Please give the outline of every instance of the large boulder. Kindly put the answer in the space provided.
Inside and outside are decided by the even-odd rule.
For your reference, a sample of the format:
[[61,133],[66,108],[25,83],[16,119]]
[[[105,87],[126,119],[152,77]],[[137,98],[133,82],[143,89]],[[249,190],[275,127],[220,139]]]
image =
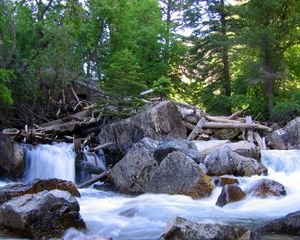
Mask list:
[[99,135],[100,144],[111,142],[115,143],[109,147],[108,151],[117,158],[125,154],[133,145],[135,143],[146,137],[148,137],[157,140],[163,140],[167,138],[187,138],[185,126],[183,125],[181,116],[175,104],[170,101],[164,101],[146,111],[129,118],[120,121],[104,127]]
[[24,196],[22,195],[29,194],[33,194],[46,190],[48,191],[56,189],[67,191],[74,196],[79,197],[80,197],[80,194],[75,185],[75,184],[70,181],[63,180],[57,179],[48,179],[46,180],[36,179],[28,183],[19,183],[9,184],[3,187],[0,187],[0,204],[1,204],[10,200],[15,197]]
[[221,224],[205,223],[196,223],[180,217],[176,217],[167,227],[164,234],[160,238],[160,240],[219,240],[236,240],[246,232],[244,228],[237,226],[225,225]]
[[259,160],[260,158],[260,152],[258,148],[253,144],[246,141],[231,142],[228,140],[212,140],[208,141],[192,141],[195,145],[198,151],[205,155],[207,155],[215,151],[215,150],[225,146],[229,147],[232,151],[241,155],[245,157],[253,158]]
[[128,152],[109,172],[108,176],[114,183],[120,191],[124,193],[139,194],[145,192],[145,187],[148,183],[154,170],[159,166],[153,155],[155,148],[158,146],[159,142],[149,138],[145,138],[139,142],[133,145],[133,146]]
[[24,154],[23,149],[20,145],[15,142],[10,138],[4,135],[0,134],[0,175],[6,177],[10,178],[14,178],[19,176],[21,175],[25,165]]
[[300,117],[298,117],[293,120],[289,122],[286,126],[277,130],[275,130],[267,136],[268,143],[271,148],[276,149],[282,150],[293,149],[300,149]]
[[21,236],[37,239],[41,239],[42,238],[47,239],[55,237],[61,237],[67,228],[73,227],[80,229],[85,229],[85,224],[79,213],[79,205],[75,197],[67,192],[59,190],[53,190],[51,191],[45,191],[34,194],[27,194],[23,196],[15,198],[1,205],[0,210],[0,225],[5,228]]
[[258,232],[264,233],[268,233],[285,234],[296,236],[300,236],[300,211],[297,211],[286,216],[269,222],[262,226],[263,227],[258,228]]
[[166,139],[156,148],[154,152],[154,156],[158,162],[160,162],[170,153],[175,151],[179,151],[182,152],[194,160],[198,163],[203,162],[205,155],[200,153],[197,149],[196,145],[192,142],[184,139]]
[[209,196],[214,188],[214,184],[212,181],[195,161],[181,152],[176,151],[169,154],[152,173],[151,179],[147,185],[146,190],[147,192],[158,193],[177,194],[181,194],[190,196],[194,198],[199,198]]
[[265,179],[259,179],[253,183],[248,187],[247,187],[245,191],[249,194],[253,195],[257,197],[265,198],[271,196],[285,196],[287,193],[284,186],[281,184],[273,180]]
[[229,203],[239,201],[245,198],[246,196],[246,194],[242,189],[235,185],[225,185],[222,189],[222,191],[220,195],[217,200],[216,205],[222,207]]
[[224,146],[219,148],[207,155],[204,161],[204,164],[207,170],[207,174],[211,176],[219,176],[223,175],[230,174],[238,176],[251,176],[257,174],[259,175],[267,173],[267,169],[258,161],[255,159],[242,156],[237,153],[232,151],[232,149],[228,146]]

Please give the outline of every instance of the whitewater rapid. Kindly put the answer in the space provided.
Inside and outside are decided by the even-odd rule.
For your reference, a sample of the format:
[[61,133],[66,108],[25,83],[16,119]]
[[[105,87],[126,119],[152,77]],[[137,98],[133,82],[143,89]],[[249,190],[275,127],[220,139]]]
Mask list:
[[[81,208],[80,212],[87,225],[87,231],[83,233],[73,230],[67,232],[64,239],[77,239],[84,235],[94,236],[99,235],[109,235],[115,240],[157,240],[164,230],[166,226],[174,217],[179,216],[187,218],[193,221],[228,223],[238,224],[253,228],[269,220],[284,216],[289,213],[300,210],[300,150],[279,151],[275,150],[262,151],[262,162],[268,169],[268,176],[239,177],[240,186],[243,190],[254,181],[263,178],[272,179],[284,185],[287,192],[287,196],[262,199],[249,196],[244,200],[226,205],[222,208],[216,206],[215,204],[221,191],[221,187],[217,187],[209,198],[194,200],[189,197],[180,195],[152,194],[145,194],[138,196],[131,196],[113,192],[96,190],[92,187],[80,190],[82,197],[78,199]],[[30,163],[26,173],[27,180],[37,177],[47,178],[52,177],[57,177],[73,181],[75,177],[75,155],[70,144],[57,144],[55,145],[42,145],[27,151],[27,159]]]

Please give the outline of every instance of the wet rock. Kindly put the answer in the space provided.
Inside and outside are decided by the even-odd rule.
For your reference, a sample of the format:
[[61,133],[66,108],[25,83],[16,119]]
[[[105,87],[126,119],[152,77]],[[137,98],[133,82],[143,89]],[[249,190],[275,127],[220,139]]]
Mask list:
[[176,151],[171,153],[165,158],[164,158],[160,164],[153,172],[150,180],[146,187],[146,192],[158,193],[177,194],[181,194],[190,196],[194,198],[199,198],[204,197],[210,195],[215,186],[211,179],[205,173],[195,161],[181,152]]
[[154,156],[159,163],[170,153],[175,151],[179,151],[182,152],[194,160],[198,163],[204,162],[203,161],[206,155],[199,153],[196,146],[193,142],[183,139],[168,139],[164,141],[155,149],[154,154]]
[[203,223],[196,223],[180,217],[176,217],[168,226],[164,234],[160,238],[160,240],[219,240],[235,240],[241,237],[246,230],[241,227],[237,226],[225,225],[221,224]]
[[217,149],[211,153],[207,155],[204,161],[204,164],[208,171],[208,175],[213,176],[227,175],[244,176],[251,176],[257,174],[259,175],[267,173],[267,169],[258,161],[254,159],[242,156],[232,151],[229,146],[224,146]]
[[24,153],[22,147],[10,138],[4,135],[0,134],[0,172],[1,176],[7,177],[10,178],[14,178],[19,176],[22,175],[22,170],[23,172],[25,162],[24,157]]
[[300,211],[297,211],[286,216],[269,222],[262,226],[263,227],[258,228],[258,232],[263,233],[267,233],[286,234],[296,236],[300,236]]
[[10,200],[15,197],[24,196],[22,195],[28,194],[32,194],[40,192],[46,190],[50,191],[51,190],[57,189],[61,190],[66,191],[73,195],[73,196],[80,197],[80,194],[74,183],[70,181],[63,180],[59,179],[51,179],[45,180],[37,179],[27,183],[19,183],[9,184],[3,187],[0,187],[0,204],[1,204]]
[[170,101],[164,101],[159,104],[142,113],[136,115],[132,117],[104,127],[99,135],[100,144],[111,142],[116,143],[109,147],[109,151],[115,158],[124,155],[133,145],[135,143],[146,137],[158,140],[163,140],[167,138],[174,138],[176,139],[181,138],[186,139],[186,130],[182,122],[182,119],[179,111],[174,103]]
[[234,202],[240,201],[246,197],[246,194],[242,189],[235,185],[225,185],[222,189],[222,191],[220,195],[217,200],[216,205],[222,207],[229,203]]
[[293,149],[300,149],[300,117],[298,117],[293,120],[289,122],[286,126],[277,130],[275,130],[267,136],[268,143],[271,148],[276,149],[282,150]]
[[213,151],[231,142],[228,140],[216,140],[204,141],[194,140],[196,141],[192,141],[195,145],[198,151],[205,155],[207,155]]
[[36,239],[45,238],[43,239],[48,239],[52,237],[61,237],[66,229],[72,227],[81,229],[85,228],[85,224],[79,213],[79,205],[75,197],[67,192],[59,190],[54,190],[50,191],[45,191],[34,194],[27,194],[23,196],[15,198],[1,205],[0,210],[0,225],[5,228],[24,237],[28,237]]
[[119,213],[120,216],[122,216],[130,218],[134,217],[138,212],[138,209],[134,208],[130,208],[130,209],[125,210]]
[[258,161],[255,159],[242,156],[234,152],[231,155],[235,166],[234,169],[234,175],[239,176],[244,176],[261,175],[267,175],[268,173],[268,171],[266,167]]
[[158,146],[159,142],[148,138],[146,138],[135,144],[128,152],[111,170],[108,175],[108,176],[121,192],[125,193],[138,194],[145,192],[145,187],[148,183],[153,172],[158,166],[158,164],[153,155],[156,147]]
[[218,186],[222,186],[222,187],[229,184],[239,184],[239,180],[238,179],[233,177],[221,176],[222,177],[215,178],[214,181],[215,185]]
[[265,179],[259,179],[253,183],[245,190],[247,193],[258,197],[265,198],[271,196],[285,196],[287,193],[284,186],[281,184],[273,180]]

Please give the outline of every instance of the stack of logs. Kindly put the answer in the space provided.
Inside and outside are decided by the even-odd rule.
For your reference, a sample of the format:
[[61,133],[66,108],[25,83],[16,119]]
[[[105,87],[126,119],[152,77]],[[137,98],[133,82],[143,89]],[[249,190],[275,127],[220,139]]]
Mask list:
[[228,131],[233,130],[238,134],[235,135],[252,143],[256,142],[260,149],[266,149],[265,137],[261,137],[260,132],[272,132],[272,128],[268,127],[257,121],[254,121],[251,116],[242,117],[244,113],[242,110],[234,113],[229,116],[212,116],[208,115],[200,109],[184,104],[178,104],[178,107],[182,115],[183,122],[186,128],[190,133],[187,139],[190,140],[208,140],[213,139],[215,133],[220,130]]

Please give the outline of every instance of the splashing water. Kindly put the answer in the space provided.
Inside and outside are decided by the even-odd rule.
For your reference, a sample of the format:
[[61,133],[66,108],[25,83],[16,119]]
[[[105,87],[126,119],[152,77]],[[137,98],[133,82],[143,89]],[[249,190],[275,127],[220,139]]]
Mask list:
[[26,157],[26,161],[25,180],[28,181],[32,180],[36,178],[44,179],[53,178],[57,178],[71,181],[75,182],[75,154],[72,144],[62,143],[51,145],[39,145],[30,149],[29,148],[25,149]]

